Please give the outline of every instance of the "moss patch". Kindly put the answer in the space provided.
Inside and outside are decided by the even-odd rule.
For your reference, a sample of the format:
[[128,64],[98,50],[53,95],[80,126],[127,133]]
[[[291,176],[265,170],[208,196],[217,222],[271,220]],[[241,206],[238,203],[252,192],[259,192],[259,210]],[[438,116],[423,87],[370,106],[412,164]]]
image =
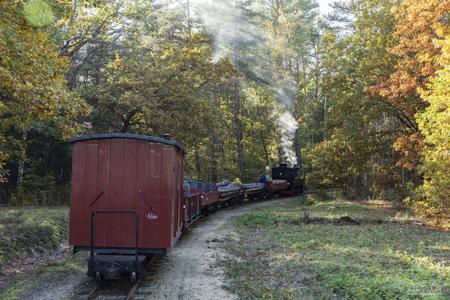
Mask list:
[[[239,295],[239,299],[446,299],[450,292],[450,268],[449,264],[450,234],[414,224],[409,212],[397,209],[383,202],[353,202],[342,200],[308,203],[307,207],[298,199],[292,199],[280,204],[261,207],[237,217],[234,221],[234,227],[240,239],[230,237],[223,245],[231,255],[219,263],[224,267],[228,281],[227,287]],[[360,225],[338,224],[332,221],[347,216],[358,221]],[[310,219],[320,219],[325,222],[304,223],[305,211]]]

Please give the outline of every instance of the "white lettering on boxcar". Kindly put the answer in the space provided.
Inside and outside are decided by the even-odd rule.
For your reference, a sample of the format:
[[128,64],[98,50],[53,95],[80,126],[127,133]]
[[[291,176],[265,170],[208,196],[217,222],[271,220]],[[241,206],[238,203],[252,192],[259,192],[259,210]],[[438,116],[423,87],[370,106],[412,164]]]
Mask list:
[[150,212],[146,214],[145,217],[149,220],[154,220],[158,219],[158,216],[152,212]]

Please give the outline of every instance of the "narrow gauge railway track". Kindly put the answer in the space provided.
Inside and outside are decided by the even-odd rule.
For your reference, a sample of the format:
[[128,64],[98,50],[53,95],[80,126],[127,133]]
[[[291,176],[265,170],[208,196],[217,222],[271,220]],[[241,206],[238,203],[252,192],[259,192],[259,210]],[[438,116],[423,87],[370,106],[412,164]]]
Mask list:
[[77,297],[77,299],[90,300],[120,300],[147,299],[148,297],[145,292],[139,293],[139,288],[145,287],[145,283],[148,283],[156,273],[159,267],[163,260],[163,256],[159,255],[153,255],[149,262],[150,271],[142,277],[137,280],[134,284],[130,284],[129,282],[125,280],[101,282],[96,282],[94,286],[90,290],[88,294],[83,296]]
[[[104,287],[103,288],[102,283],[96,283],[96,284],[92,290],[91,290],[86,299],[89,300],[93,300],[98,298],[100,293],[103,290],[108,289]],[[130,300],[131,300],[135,299],[136,291],[138,290],[139,286],[142,282],[142,279],[139,279],[137,282],[132,285],[125,299]],[[102,295],[101,298],[104,299],[122,299],[122,295],[114,294],[114,293],[111,295]]]

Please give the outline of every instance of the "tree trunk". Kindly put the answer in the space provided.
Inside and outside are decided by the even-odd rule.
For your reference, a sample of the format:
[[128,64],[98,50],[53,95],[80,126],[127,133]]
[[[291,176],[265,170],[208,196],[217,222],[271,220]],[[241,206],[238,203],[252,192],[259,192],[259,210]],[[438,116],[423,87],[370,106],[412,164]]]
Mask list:
[[326,133],[327,121],[327,97],[324,97],[323,108],[323,140],[326,141],[327,139]]
[[216,151],[217,139],[217,135],[213,132],[211,135],[211,143],[210,162],[210,181],[213,182],[217,182],[217,162]]
[[[218,138],[217,136],[215,123],[214,122],[211,126],[210,141],[211,141],[210,162],[210,181],[213,182],[217,182],[217,152]],[[212,89],[212,93],[213,97],[212,100],[213,108],[212,106],[213,112],[213,119],[214,121],[218,119],[219,118],[218,113],[218,108],[219,104],[217,87],[214,85]]]
[[241,101],[241,96],[239,90],[239,81],[236,79],[234,89],[234,99],[233,112],[234,122],[236,133],[237,154],[238,158],[239,170],[240,179],[243,179],[244,171],[244,163],[243,150],[242,141],[243,137],[242,126],[240,119]]
[[269,166],[269,158],[268,151],[266,143],[266,140],[262,131],[261,129],[260,131],[260,136],[264,152],[266,162],[266,166]]
[[356,177],[355,175],[354,182],[354,191],[355,195],[359,197],[360,195],[361,197],[361,176],[359,173]]
[[27,147],[27,134],[26,129],[23,129],[21,138],[22,144],[22,148],[20,152],[18,164],[16,187],[19,188],[22,186],[25,166]]
[[[302,169],[301,149],[301,143],[300,130],[298,127],[298,123],[297,125],[297,129],[295,130],[294,137],[294,149],[296,157],[296,163],[300,170]],[[294,115],[297,120],[299,117],[299,109],[297,104],[294,108]]]
[[201,160],[200,155],[198,149],[199,148],[195,148],[194,154],[195,158],[195,167],[196,171],[197,179],[200,179],[201,177]]
[[316,109],[314,108],[313,112],[314,124],[313,145],[314,143],[320,142],[320,138],[318,134],[319,130],[319,119],[318,114]]
[[190,1],[188,0],[186,1],[187,11],[187,19],[188,31],[189,41],[191,41],[192,33],[192,25],[190,9],[191,9]]

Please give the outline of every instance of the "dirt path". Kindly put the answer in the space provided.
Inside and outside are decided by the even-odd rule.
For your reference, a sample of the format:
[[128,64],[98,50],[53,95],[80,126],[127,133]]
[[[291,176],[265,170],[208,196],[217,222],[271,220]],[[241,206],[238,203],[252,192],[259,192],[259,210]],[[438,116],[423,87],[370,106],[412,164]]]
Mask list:
[[223,283],[224,277],[221,269],[215,267],[217,258],[227,255],[217,242],[229,235],[233,235],[232,227],[230,225],[230,219],[234,216],[241,214],[257,206],[271,204],[283,200],[277,200],[269,202],[252,204],[222,210],[210,216],[199,221],[183,233],[182,239],[178,243],[176,247],[165,257],[154,276],[145,282],[144,286],[139,289],[137,299],[203,300],[204,299],[215,300],[237,299],[236,296],[223,289]]
[[204,299],[236,299],[234,296],[222,288],[223,275],[220,270],[214,267],[216,259],[220,256],[225,254],[217,246],[217,241],[231,233],[230,227],[225,226],[229,223],[230,218],[240,212],[238,208],[234,208],[221,211],[199,221],[191,227],[185,232],[175,248],[167,255],[158,269],[155,275],[145,286],[139,289],[139,293],[143,293],[143,297],[138,299],[143,299],[151,297],[151,299],[181,299],[185,300]]

